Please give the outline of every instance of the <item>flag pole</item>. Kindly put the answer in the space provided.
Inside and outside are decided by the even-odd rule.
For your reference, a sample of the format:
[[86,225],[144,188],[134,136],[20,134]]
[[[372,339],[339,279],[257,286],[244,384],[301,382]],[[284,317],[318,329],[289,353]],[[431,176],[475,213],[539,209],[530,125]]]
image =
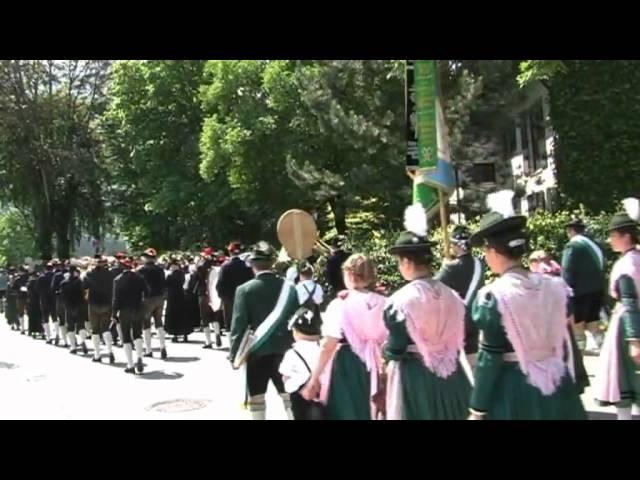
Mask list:
[[438,189],[439,197],[441,224],[443,239],[444,256],[447,260],[451,259],[450,250],[450,245],[448,227],[448,217],[445,203],[448,197],[442,189]]
[[[442,188],[438,188],[439,202],[441,222],[441,226],[443,237],[444,258],[451,260],[449,233],[448,229],[449,223],[449,217],[447,209],[448,196]],[[442,83],[438,66],[437,60],[434,60],[434,72],[437,84],[437,88],[438,94],[441,94],[441,87]]]

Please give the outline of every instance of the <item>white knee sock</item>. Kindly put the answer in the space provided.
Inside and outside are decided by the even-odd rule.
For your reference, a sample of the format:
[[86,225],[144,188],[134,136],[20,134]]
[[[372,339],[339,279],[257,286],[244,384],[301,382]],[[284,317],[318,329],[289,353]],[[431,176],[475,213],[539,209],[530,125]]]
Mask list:
[[47,341],[51,339],[51,335],[50,326],[48,322],[46,323],[44,323],[43,326],[45,337]]
[[212,343],[211,340],[211,330],[209,326],[205,326],[207,327],[204,327],[204,330],[206,345],[210,345]]
[[68,344],[68,330],[66,326],[67,325],[61,325],[60,328],[60,335],[66,344]]
[[220,336],[221,332],[221,330],[220,323],[216,321],[214,322],[213,323],[214,331],[217,336]]
[[163,327],[159,327],[157,330],[160,345],[161,349],[165,349],[165,331]]
[[636,416],[640,415],[640,406],[633,404],[632,407],[632,415]]
[[144,342],[147,353],[152,351],[151,342],[151,330],[149,329],[144,329],[143,332]]
[[25,329],[26,321],[24,316],[23,315],[20,319],[20,327],[23,332]]
[[91,337],[94,349],[94,358],[100,358],[100,339],[99,335],[95,334],[92,334]]
[[87,332],[91,332],[91,328],[90,323],[89,321],[85,321],[84,323],[85,329]]
[[53,331],[54,337],[59,337],[59,322],[55,321],[53,323]]
[[87,336],[87,332],[85,329],[81,329],[79,333],[80,341],[83,345],[85,343]]
[[133,361],[132,348],[131,344],[127,343],[123,345],[123,346],[128,368],[132,368],[134,365]]
[[143,356],[143,340],[141,339],[135,339],[134,342],[136,353],[137,360],[141,359]]
[[111,354],[112,352],[113,340],[111,332],[104,332],[103,337],[106,347],[108,353]]
[[67,335],[68,340],[70,345],[72,349],[75,349],[76,347],[76,337],[75,332],[68,332]]
[[294,420],[293,412],[292,412],[290,396],[288,393],[287,393],[280,394],[281,399],[282,398],[288,420]]
[[123,339],[122,328],[120,324],[118,323],[117,322],[116,327],[117,331],[119,340],[120,340],[120,343],[123,343]]
[[617,419],[620,420],[632,420],[632,411],[631,407],[626,407],[624,408],[617,408]]

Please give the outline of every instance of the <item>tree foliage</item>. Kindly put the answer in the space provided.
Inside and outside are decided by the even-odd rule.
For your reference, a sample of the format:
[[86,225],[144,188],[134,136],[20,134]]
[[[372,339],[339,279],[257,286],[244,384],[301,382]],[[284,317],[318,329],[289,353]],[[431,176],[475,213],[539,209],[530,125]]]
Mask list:
[[34,220],[38,250],[43,258],[51,258],[54,234],[59,257],[68,257],[74,240],[84,228],[98,237],[105,212],[102,207],[101,166],[96,121],[104,106],[104,89],[107,81],[109,61],[43,61],[3,60],[0,64],[0,173],[4,186],[0,196],[17,206],[29,209]]

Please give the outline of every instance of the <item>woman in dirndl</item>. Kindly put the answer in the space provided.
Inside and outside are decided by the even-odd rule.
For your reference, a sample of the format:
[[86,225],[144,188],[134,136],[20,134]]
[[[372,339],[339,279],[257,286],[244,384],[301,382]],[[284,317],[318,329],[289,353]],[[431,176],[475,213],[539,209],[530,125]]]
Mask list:
[[432,244],[427,238],[426,211],[419,205],[413,205],[405,211],[405,232],[401,233],[390,252],[398,258],[399,272],[408,283],[392,295],[386,306],[384,317],[389,336],[384,352],[389,364],[387,368],[387,381],[386,415],[388,420],[462,420],[467,418],[471,384],[460,362],[460,356],[464,349],[465,319],[465,304],[456,292],[441,282],[432,278]]
[[306,400],[318,399],[326,406],[325,418],[329,420],[364,420],[377,419],[382,412],[383,399],[382,394],[384,385],[381,380],[382,366],[382,348],[388,334],[382,319],[386,298],[373,291],[376,284],[376,270],[370,259],[361,254],[354,254],[347,259],[342,266],[343,276],[347,289],[341,292],[328,306],[323,321],[324,338],[318,363],[308,383],[301,393]]
[[640,218],[640,202],[635,197],[623,200],[624,210],[613,216],[609,228],[609,242],[613,250],[621,255],[614,265],[610,278],[610,294],[617,302],[607,331],[599,359],[598,369],[595,380],[595,396],[599,404],[604,406],[611,405],[616,407],[618,420],[632,420],[632,405],[640,406],[640,311],[638,305],[638,294],[640,290],[640,252],[638,248],[638,222]]
[[474,374],[475,383],[470,402],[471,419],[538,420],[583,420],[587,418],[574,378],[573,353],[568,328],[571,311],[567,290],[562,279],[528,271],[522,266],[522,258],[527,249],[526,217],[516,215],[513,208],[513,191],[506,190],[489,195],[488,202],[491,211],[481,219],[479,229],[469,238],[472,246],[483,248],[488,266],[499,278],[481,289],[473,305],[472,316],[481,331],[480,350]]

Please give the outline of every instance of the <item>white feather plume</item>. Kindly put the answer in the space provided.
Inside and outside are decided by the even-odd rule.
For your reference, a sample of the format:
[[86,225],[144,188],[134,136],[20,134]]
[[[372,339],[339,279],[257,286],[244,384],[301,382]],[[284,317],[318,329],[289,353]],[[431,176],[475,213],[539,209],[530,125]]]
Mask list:
[[637,198],[629,197],[622,201],[624,209],[628,216],[633,220],[637,222],[640,221],[640,202]]
[[487,207],[492,211],[499,213],[504,217],[510,217],[516,215],[513,206],[513,200],[514,192],[511,190],[501,190],[487,195]]
[[406,230],[419,236],[426,237],[428,229],[426,212],[424,208],[421,204],[413,204],[405,209],[404,220],[404,226]]

